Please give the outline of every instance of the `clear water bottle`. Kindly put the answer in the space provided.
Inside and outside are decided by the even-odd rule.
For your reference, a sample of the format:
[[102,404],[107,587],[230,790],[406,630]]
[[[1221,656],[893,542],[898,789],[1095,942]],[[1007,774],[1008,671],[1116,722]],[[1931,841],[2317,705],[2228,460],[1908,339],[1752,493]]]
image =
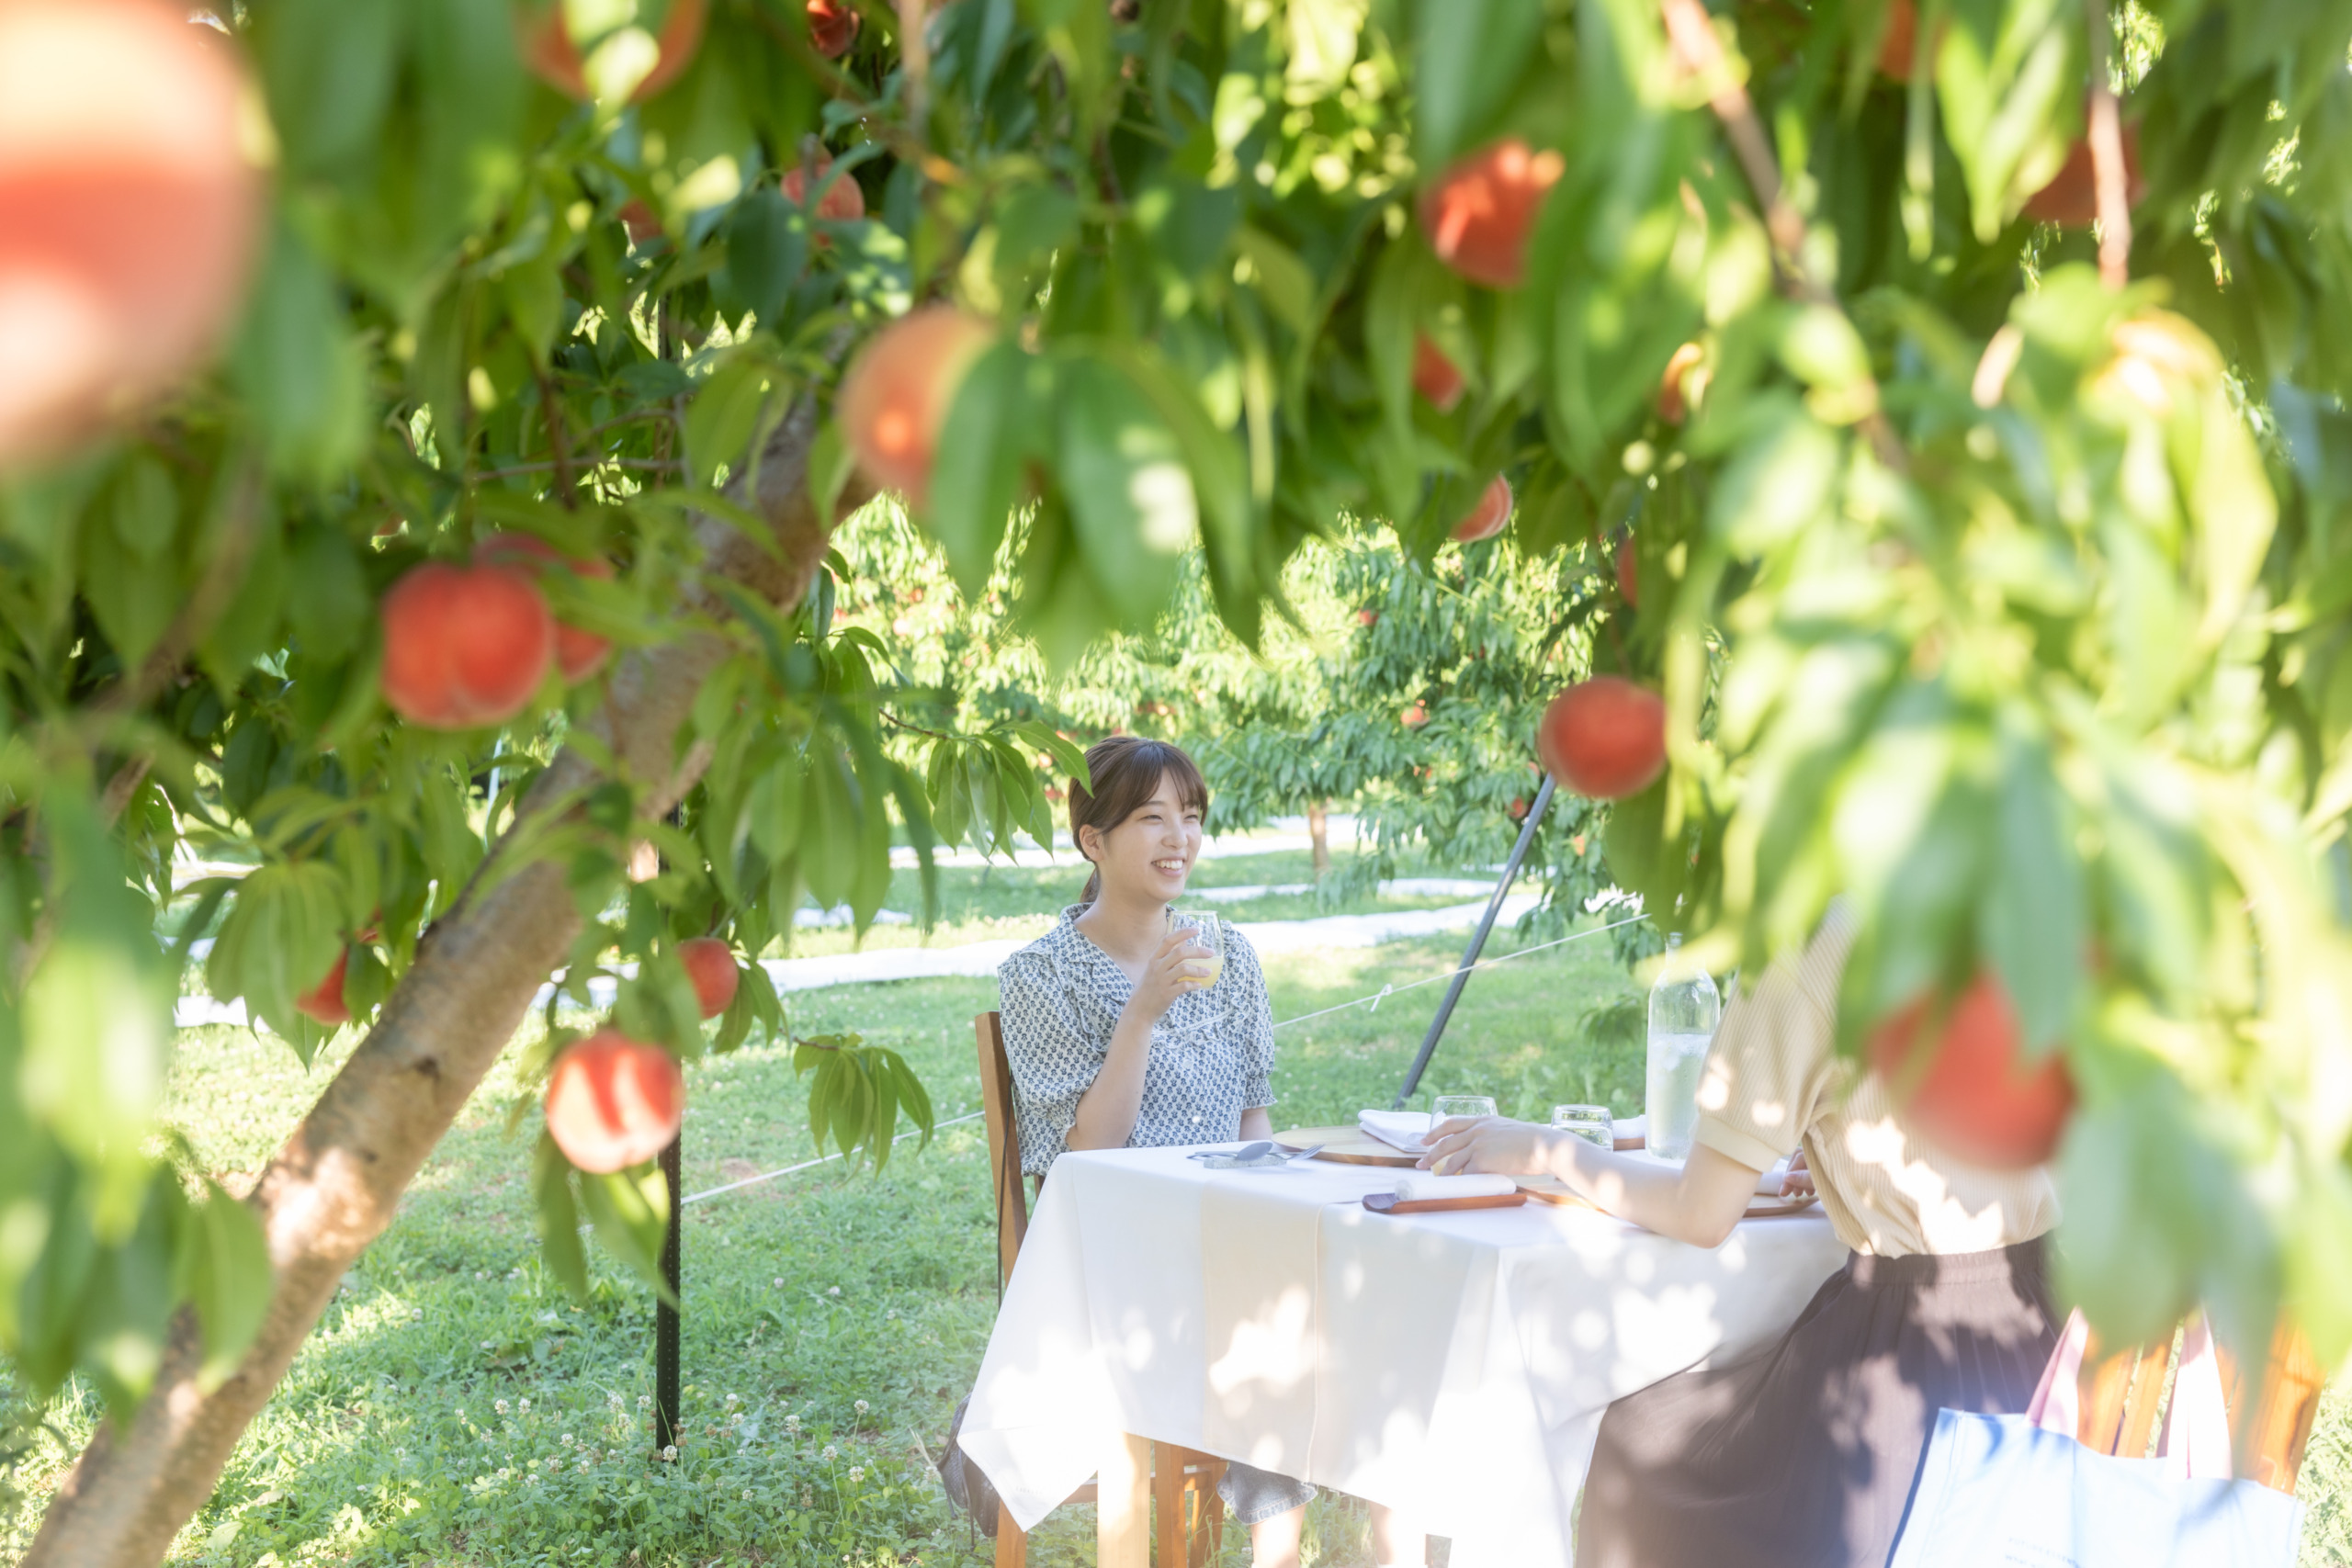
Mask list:
[[1666,964],[1652,989],[1648,1004],[1645,1111],[1647,1149],[1669,1160],[1685,1160],[1691,1150],[1697,1115],[1696,1100],[1706,1054],[1721,1018],[1721,998],[1711,976],[1678,957],[1681,935],[1674,932],[1668,937]]

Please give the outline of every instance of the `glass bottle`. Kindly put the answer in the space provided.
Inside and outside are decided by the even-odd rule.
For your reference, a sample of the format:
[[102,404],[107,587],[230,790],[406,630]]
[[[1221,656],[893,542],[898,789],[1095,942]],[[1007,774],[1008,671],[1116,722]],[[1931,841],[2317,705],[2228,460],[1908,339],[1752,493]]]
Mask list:
[[1678,958],[1682,938],[1679,932],[1668,935],[1666,960],[1648,1000],[1645,1111],[1647,1149],[1668,1159],[1685,1160],[1690,1152],[1697,1114],[1696,1100],[1706,1054],[1721,1017],[1721,998],[1712,977],[1703,970]]

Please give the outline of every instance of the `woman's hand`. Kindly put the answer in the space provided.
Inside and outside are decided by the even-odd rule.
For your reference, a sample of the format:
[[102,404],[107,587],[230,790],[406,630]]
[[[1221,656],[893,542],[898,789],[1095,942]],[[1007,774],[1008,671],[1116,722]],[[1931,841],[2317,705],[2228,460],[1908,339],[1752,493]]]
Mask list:
[[1547,1171],[1544,1153],[1553,1134],[1552,1130],[1500,1117],[1451,1119],[1439,1126],[1428,1138],[1429,1148],[1419,1163],[1420,1168],[1442,1175],[1482,1173],[1525,1175]]
[[1136,985],[1125,1010],[1148,1024],[1157,1022],[1179,998],[1200,987],[1209,971],[1205,958],[1191,950],[1195,933],[1191,928],[1173,929],[1146,963],[1143,975]]
[[1789,1198],[1816,1196],[1815,1184],[1808,1165],[1806,1154],[1801,1147],[1792,1156],[1784,1173],[1780,1190],[1781,1196]]

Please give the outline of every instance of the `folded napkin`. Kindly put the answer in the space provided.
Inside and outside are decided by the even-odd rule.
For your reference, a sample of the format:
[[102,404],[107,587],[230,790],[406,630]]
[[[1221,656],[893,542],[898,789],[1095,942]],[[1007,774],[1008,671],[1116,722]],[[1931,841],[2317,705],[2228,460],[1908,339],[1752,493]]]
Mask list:
[[1464,1198],[1509,1196],[1518,1190],[1517,1179],[1508,1175],[1464,1175],[1443,1176],[1419,1172],[1401,1175],[1396,1179],[1395,1195],[1399,1202]]
[[1365,1110],[1359,1112],[1359,1128],[1367,1135],[1403,1152],[1417,1155],[1426,1152],[1425,1135],[1431,1126],[1431,1118],[1428,1112]]

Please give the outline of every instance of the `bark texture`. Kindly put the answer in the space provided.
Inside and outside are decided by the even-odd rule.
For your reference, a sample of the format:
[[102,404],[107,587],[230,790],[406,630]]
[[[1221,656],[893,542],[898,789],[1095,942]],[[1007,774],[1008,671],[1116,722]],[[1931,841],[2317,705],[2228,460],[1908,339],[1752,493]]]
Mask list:
[[[254,1345],[228,1380],[208,1390],[196,1377],[200,1357],[192,1314],[182,1312],[153,1389],[127,1428],[104,1424],[54,1496],[26,1563],[28,1568],[140,1568],[160,1562],[175,1536],[209,1495],[233,1447],[276,1387],[353,1261],[393,1218],[400,1197],[520,1024],[536,991],[564,955],[581,923],[560,864],[506,865],[515,843],[511,828],[457,905],[428,934],[379,1019],[257,1183],[251,1199],[266,1234],[275,1277],[266,1318]],[[872,493],[855,482],[827,518],[818,516],[806,491],[807,459],[818,421],[812,402],[798,403],[729,491],[765,520],[773,534],[766,549],[717,520],[700,524],[707,579],[726,578],[782,604],[797,604],[820,566],[832,525]],[[695,784],[708,756],[680,745],[684,723],[703,681],[728,655],[726,639],[705,631],[626,659],[612,676],[606,705],[590,728],[610,747],[628,782],[644,788],[648,815],[663,814]],[[516,822],[554,811],[598,775],[583,756],[567,749],[525,797]],[[716,618],[727,614],[716,594],[690,593],[687,609]]]

